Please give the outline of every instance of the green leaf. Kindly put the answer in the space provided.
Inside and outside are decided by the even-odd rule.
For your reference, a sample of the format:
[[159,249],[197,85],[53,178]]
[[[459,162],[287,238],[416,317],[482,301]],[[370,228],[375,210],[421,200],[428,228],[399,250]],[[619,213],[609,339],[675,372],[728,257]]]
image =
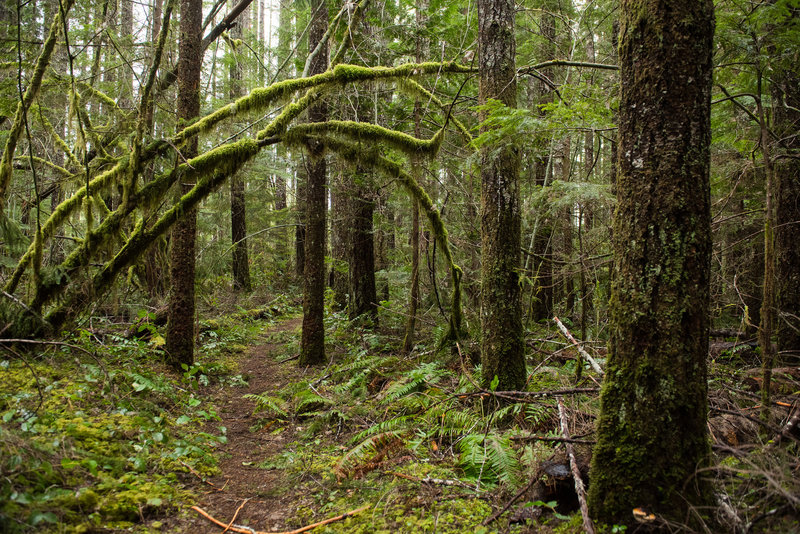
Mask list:
[[496,391],[497,388],[499,384],[499,379],[498,375],[495,375],[492,380],[490,384],[490,391]]

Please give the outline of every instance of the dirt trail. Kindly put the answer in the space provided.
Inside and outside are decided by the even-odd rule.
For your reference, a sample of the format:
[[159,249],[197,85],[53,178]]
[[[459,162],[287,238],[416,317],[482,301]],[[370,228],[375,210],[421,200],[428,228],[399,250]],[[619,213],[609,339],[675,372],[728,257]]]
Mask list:
[[[202,496],[196,505],[227,525],[238,511],[234,524],[244,525],[259,531],[278,531],[289,530],[286,523],[303,497],[292,492],[285,492],[282,486],[282,471],[259,469],[257,465],[282,450],[285,444],[292,441],[293,432],[291,428],[273,435],[268,428],[252,433],[250,429],[258,419],[252,415],[254,402],[242,398],[243,395],[276,392],[298,376],[296,361],[278,363],[274,356],[284,350],[285,343],[268,342],[268,338],[282,332],[296,332],[300,335],[301,318],[295,318],[276,325],[263,333],[264,342],[250,346],[239,361],[241,375],[249,377],[247,388],[221,387],[211,396],[221,419],[215,426],[226,426],[228,442],[220,447],[220,474],[203,482],[195,478],[194,490]],[[217,534],[223,530],[192,510],[188,510],[185,516],[176,519],[176,523],[169,526],[173,532],[212,533]]]

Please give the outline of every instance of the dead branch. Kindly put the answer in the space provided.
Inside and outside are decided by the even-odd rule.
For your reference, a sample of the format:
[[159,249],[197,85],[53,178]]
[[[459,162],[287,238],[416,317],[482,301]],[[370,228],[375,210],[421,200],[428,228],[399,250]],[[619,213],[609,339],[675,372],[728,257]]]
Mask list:
[[473,486],[459,480],[447,479],[440,479],[428,477],[420,478],[397,472],[389,472],[388,474],[416,482],[427,484],[446,486],[453,486],[462,487],[474,490]]
[[529,436],[519,436],[511,437],[511,441],[543,441],[563,443],[569,443],[591,445],[595,444],[597,441],[560,437],[531,435]]
[[[565,442],[565,444],[574,480],[576,493],[579,501],[581,513],[583,519],[584,529],[587,534],[594,534],[594,526],[589,516],[584,485],[577,463],[572,446],[570,442]],[[564,438],[569,439],[568,424],[565,409],[560,398],[557,399],[562,433]]]
[[559,319],[558,317],[553,317],[554,320],[565,337],[572,342],[582,356],[584,358],[589,362],[592,367],[599,375],[603,376],[604,374],[603,370],[594,358],[585,351]]

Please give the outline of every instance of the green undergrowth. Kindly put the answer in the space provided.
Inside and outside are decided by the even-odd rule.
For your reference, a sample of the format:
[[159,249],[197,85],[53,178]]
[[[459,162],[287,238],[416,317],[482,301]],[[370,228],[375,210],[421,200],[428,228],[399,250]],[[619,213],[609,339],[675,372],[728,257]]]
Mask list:
[[[417,338],[423,340],[409,356],[398,353],[401,320],[382,312],[375,328],[349,322],[344,314],[331,313],[327,322],[329,364],[304,374],[302,379],[276,391],[246,396],[255,402],[258,421],[252,430],[292,434],[294,440],[274,456],[263,459],[258,468],[282,470],[283,484],[272,493],[313,495],[312,499],[292,516],[296,527],[370,504],[370,509],[344,521],[328,525],[320,532],[467,532],[524,531],[534,525],[544,532],[580,532],[580,519],[554,512],[558,502],[528,503],[529,507],[542,507],[540,517],[510,524],[507,516],[485,527],[480,525],[504,502],[536,476],[541,463],[558,454],[553,444],[516,439],[531,434],[559,436],[556,405],[550,397],[515,403],[500,403],[489,395],[476,395],[481,372],[447,351],[436,351],[436,332],[425,332]],[[554,363],[530,378],[529,390],[570,387],[574,368]],[[595,400],[579,397],[565,402],[576,409],[596,410]],[[279,361],[290,357],[298,351],[288,336],[285,352],[274,356]],[[514,509],[527,504],[524,497]]]
[[246,378],[238,374],[236,358],[265,326],[281,318],[282,310],[258,313],[244,309],[225,317],[201,322],[200,347],[196,364],[177,373],[164,365],[159,349],[164,342],[163,335],[143,314],[139,338],[112,330],[79,330],[67,340],[70,345],[23,345],[0,354],[0,532],[91,532],[120,529],[144,532],[159,531],[162,518],[194,500],[183,484],[196,476],[207,476],[217,472],[216,448],[226,441],[226,429],[220,423],[214,407],[204,396],[204,386],[236,387],[246,384]]

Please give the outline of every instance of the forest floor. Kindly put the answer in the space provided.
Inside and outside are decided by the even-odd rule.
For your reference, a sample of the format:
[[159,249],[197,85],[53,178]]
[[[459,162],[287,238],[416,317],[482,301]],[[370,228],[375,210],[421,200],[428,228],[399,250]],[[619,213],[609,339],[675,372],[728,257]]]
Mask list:
[[[164,341],[154,316],[143,316],[138,323],[88,325],[76,331],[68,343],[44,344],[0,362],[0,532],[49,532],[221,533],[291,532],[330,519],[314,533],[379,534],[437,532],[576,534],[584,531],[565,451],[561,413],[572,439],[582,478],[587,475],[594,427],[599,407],[596,383],[589,370],[575,382],[575,351],[551,325],[537,325],[527,390],[537,395],[500,405],[475,386],[480,372],[466,363],[479,349],[474,338],[463,340],[457,353],[436,350],[438,329],[423,332],[413,353],[401,354],[397,348],[403,327],[403,315],[381,314],[378,325],[353,323],[341,312],[330,312],[326,321],[326,366],[302,368],[296,364],[302,325],[296,304],[275,301],[254,311],[238,307],[201,322],[195,364],[176,374],[157,354]],[[711,480],[732,528],[712,531],[796,532],[800,471],[796,453],[799,436],[787,433],[785,424],[797,410],[800,373],[797,368],[775,369],[775,422],[766,441],[758,435],[758,357],[751,344],[728,340],[712,342],[709,360],[709,429],[715,453]],[[625,532],[623,525],[598,526],[598,532]],[[600,360],[606,355],[601,343],[587,345]]]
[[[299,316],[274,325],[259,336],[260,340],[241,353],[238,362],[238,371],[247,378],[247,385],[238,389],[220,385],[210,386],[203,393],[210,396],[220,418],[216,423],[227,428],[227,443],[218,448],[220,474],[204,479],[199,474],[191,489],[200,496],[196,505],[227,524],[236,517],[235,524],[249,527],[259,531],[274,531],[291,530],[286,526],[293,509],[298,508],[305,497],[285,487],[282,469],[264,469],[257,467],[264,459],[278,455],[293,438],[293,429],[287,426],[281,433],[271,433],[269,427],[254,429],[258,419],[254,414],[255,402],[242,397],[247,394],[260,394],[264,392],[276,392],[285,387],[302,372],[293,361],[279,363],[277,356],[285,353],[285,343],[275,340],[285,333],[299,336],[302,320]],[[181,516],[165,525],[177,532],[218,533],[221,529],[193,510],[184,510]]]

